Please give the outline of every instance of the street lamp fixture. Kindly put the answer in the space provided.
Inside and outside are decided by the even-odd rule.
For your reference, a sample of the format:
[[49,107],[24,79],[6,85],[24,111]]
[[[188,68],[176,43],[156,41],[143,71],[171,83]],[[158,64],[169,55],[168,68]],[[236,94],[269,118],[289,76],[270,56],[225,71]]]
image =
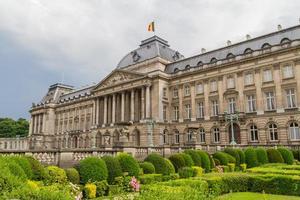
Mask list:
[[231,140],[230,145],[235,146],[233,145],[237,145],[236,141],[235,140],[234,131],[233,124],[234,122],[238,122],[239,118],[239,112],[237,111],[233,113],[228,113],[226,110],[224,113],[225,117],[225,121],[230,123],[231,127]]

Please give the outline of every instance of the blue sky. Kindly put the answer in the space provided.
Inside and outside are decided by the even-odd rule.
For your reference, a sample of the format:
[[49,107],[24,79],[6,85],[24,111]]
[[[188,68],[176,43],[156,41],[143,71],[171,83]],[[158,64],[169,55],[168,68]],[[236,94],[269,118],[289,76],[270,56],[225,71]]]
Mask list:
[[98,0],[0,0],[0,117],[22,118],[29,118],[29,111],[32,102],[38,102],[47,91],[49,86],[57,82],[62,82],[73,85],[78,88],[88,85],[94,82],[98,82],[114,69],[120,59],[139,45],[141,40],[153,35],[147,32],[146,25],[154,19],[156,23],[157,34],[167,40],[173,49],[178,50],[187,57],[199,53],[202,47],[208,50],[224,46],[229,39],[233,43],[245,40],[245,35],[249,34],[253,37],[275,31],[278,24],[282,24],[283,28],[299,24],[300,0],[221,0],[204,0],[194,1],[168,0],[164,1],[156,0],[124,0],[120,1]]

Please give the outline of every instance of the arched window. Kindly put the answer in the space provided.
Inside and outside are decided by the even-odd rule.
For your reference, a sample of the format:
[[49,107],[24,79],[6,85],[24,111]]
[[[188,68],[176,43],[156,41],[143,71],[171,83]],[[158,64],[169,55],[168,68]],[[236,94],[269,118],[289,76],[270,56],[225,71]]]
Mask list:
[[277,125],[273,123],[271,123],[271,125],[270,123],[268,128],[269,130],[270,140],[273,141],[277,141],[278,139],[278,134]]
[[199,142],[201,143],[205,143],[205,129],[204,128],[200,128],[199,131]]
[[253,142],[258,142],[258,130],[256,125],[252,124],[250,127],[250,141]]
[[248,49],[245,49],[244,54],[250,54],[254,51],[250,48],[246,48]]
[[192,142],[193,132],[192,128],[191,130],[190,128],[187,133],[187,142]]
[[185,68],[185,70],[189,70],[191,68],[190,65],[186,65]]
[[235,57],[232,53],[228,53],[230,54],[227,54],[226,58],[229,59],[235,58]]
[[180,134],[178,130],[175,130],[174,133],[175,144],[179,144],[180,142]]
[[177,68],[176,68],[174,69],[174,73],[176,73],[180,70]]
[[200,60],[197,64],[198,67],[203,66],[202,60],[201,62]]
[[163,132],[162,137],[162,142],[163,144],[167,144],[168,142],[168,138],[167,140],[168,135],[168,131],[166,128]]
[[261,48],[263,49],[267,49],[271,48],[271,45],[268,43],[264,43]]
[[218,60],[214,57],[213,57],[210,62],[212,64],[216,63],[217,61]]
[[283,38],[280,43],[281,44],[287,44],[291,42],[291,40],[287,38]]
[[300,135],[298,123],[294,122],[293,122],[289,125],[289,129],[290,139],[293,140],[298,140],[300,139]]
[[219,128],[215,127],[214,129],[213,127],[213,142],[215,143],[219,143],[220,141],[220,133]]

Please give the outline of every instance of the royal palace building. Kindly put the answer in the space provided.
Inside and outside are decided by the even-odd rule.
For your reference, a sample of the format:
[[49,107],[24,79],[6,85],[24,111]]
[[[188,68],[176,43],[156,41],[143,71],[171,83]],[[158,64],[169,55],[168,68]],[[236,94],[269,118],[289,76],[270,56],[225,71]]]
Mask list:
[[155,36],[142,41],[138,48],[130,52],[120,61],[115,69],[97,84],[84,88],[76,89],[72,86],[58,83],[50,86],[48,92],[39,103],[33,105],[30,110],[31,118],[27,148],[33,150],[91,149],[116,150],[145,151],[146,148],[164,148],[168,154],[186,148],[200,148],[208,150],[216,147],[220,148],[230,145],[243,147],[248,145],[259,146],[273,146],[277,145],[292,146],[300,145],[300,41],[300,27],[299,25],[251,39],[248,34],[245,41],[234,44],[228,41],[227,46],[211,51],[202,50],[201,54],[186,58],[176,50],[171,49],[167,41],[159,37]]

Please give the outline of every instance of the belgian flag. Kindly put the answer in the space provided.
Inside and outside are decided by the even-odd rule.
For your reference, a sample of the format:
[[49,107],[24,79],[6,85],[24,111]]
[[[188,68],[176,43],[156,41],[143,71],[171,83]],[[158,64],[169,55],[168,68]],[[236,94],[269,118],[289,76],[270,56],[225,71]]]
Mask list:
[[151,32],[155,32],[154,20],[153,22],[152,20],[152,22],[148,24],[148,31]]

